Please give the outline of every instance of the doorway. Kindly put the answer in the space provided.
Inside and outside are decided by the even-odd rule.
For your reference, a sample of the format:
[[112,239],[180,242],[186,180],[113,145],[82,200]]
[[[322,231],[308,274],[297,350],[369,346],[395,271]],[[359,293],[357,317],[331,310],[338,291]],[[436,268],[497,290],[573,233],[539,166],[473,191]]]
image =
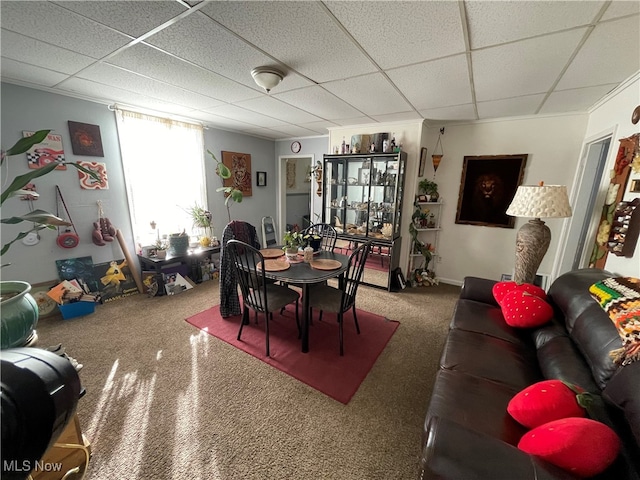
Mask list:
[[297,225],[301,230],[313,223],[313,194],[311,177],[311,169],[314,163],[314,155],[288,155],[278,157],[278,211],[277,220],[278,238],[282,238],[287,229]]
[[586,142],[583,151],[583,155],[576,176],[571,201],[573,212],[569,226],[564,236],[564,246],[560,261],[557,263],[553,278],[558,276],[568,271],[587,266],[591,247],[595,236],[600,211],[595,211],[597,205],[602,204],[601,185],[603,181],[603,175],[610,149],[613,132],[606,132]]

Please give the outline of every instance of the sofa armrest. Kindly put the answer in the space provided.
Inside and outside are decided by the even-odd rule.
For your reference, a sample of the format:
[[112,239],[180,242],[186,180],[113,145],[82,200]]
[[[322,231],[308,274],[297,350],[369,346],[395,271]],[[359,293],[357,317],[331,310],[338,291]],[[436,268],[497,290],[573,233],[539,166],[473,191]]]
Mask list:
[[471,300],[493,305],[498,306],[493,295],[492,288],[498,281],[482,278],[469,276],[464,278],[463,284],[461,288],[460,298]]
[[422,452],[420,479],[481,480],[487,479],[522,480],[577,480],[575,476],[546,462],[519,450],[519,449],[496,438],[470,430],[448,419],[433,416],[428,424],[427,441]]

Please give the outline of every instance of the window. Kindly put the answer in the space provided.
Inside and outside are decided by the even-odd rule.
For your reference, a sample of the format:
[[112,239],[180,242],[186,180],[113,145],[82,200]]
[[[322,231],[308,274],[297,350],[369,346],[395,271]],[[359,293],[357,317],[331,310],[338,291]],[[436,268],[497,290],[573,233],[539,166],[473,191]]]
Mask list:
[[[185,210],[197,204],[207,210],[203,150],[204,152],[203,131],[202,126],[117,109],[117,123],[132,225],[136,245],[152,245],[158,237],[185,230],[190,236],[196,236],[202,232],[192,231],[191,217]],[[155,221],[155,230],[151,227]]]

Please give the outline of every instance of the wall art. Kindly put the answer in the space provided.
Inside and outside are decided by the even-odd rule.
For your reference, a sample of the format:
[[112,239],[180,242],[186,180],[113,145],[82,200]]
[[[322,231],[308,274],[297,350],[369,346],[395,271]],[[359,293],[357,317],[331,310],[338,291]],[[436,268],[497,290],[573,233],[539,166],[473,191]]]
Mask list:
[[[65,162],[64,150],[62,143],[62,136],[50,132],[44,141],[38,144],[33,145],[26,153],[29,169],[36,169],[47,165],[53,162]],[[35,132],[31,131],[23,131],[23,137],[31,137]],[[56,170],[67,170],[67,165],[60,164],[56,168]]]
[[426,164],[427,156],[427,148],[423,147],[422,146],[421,151],[418,176],[423,178]]
[[70,134],[73,153],[76,155],[93,156],[104,157],[100,129],[98,125],[89,124],[71,121],[68,121],[69,132]]
[[267,185],[267,172],[259,171],[257,173],[257,186],[261,187]]
[[83,171],[78,170],[78,174],[81,187],[84,189],[109,189],[106,167],[105,163],[98,162],[78,161],[77,163],[87,169],[95,173],[100,177],[100,181],[97,180]]
[[232,187],[241,191],[244,197],[252,196],[251,158],[250,154],[222,151],[222,158],[223,164],[231,170],[231,178],[224,180],[223,185],[226,187]]
[[522,183],[527,158],[527,154],[512,155],[480,156],[465,156],[463,165],[461,182],[455,223],[510,228],[514,228],[515,218],[506,214],[506,210],[513,199],[518,186]]

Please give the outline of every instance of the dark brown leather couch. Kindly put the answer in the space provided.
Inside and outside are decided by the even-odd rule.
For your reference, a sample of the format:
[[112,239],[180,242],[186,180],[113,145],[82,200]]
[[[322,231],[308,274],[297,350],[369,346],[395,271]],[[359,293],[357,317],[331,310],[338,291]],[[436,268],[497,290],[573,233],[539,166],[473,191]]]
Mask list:
[[511,398],[522,389],[543,379],[559,379],[576,384],[597,395],[591,416],[615,429],[623,442],[623,450],[614,463],[595,479],[640,479],[640,361],[618,368],[610,359],[609,352],[621,346],[619,335],[611,320],[588,292],[589,285],[613,275],[602,270],[583,269],[564,274],[555,280],[548,291],[549,301],[554,308],[555,316],[551,323],[536,329],[514,329],[505,323],[500,309],[491,294],[495,281],[473,277],[466,277],[453,315],[424,424],[421,479],[444,479],[459,480],[482,479],[536,480],[577,478],[571,474],[517,449],[518,441],[527,430],[512,419],[505,409]]

